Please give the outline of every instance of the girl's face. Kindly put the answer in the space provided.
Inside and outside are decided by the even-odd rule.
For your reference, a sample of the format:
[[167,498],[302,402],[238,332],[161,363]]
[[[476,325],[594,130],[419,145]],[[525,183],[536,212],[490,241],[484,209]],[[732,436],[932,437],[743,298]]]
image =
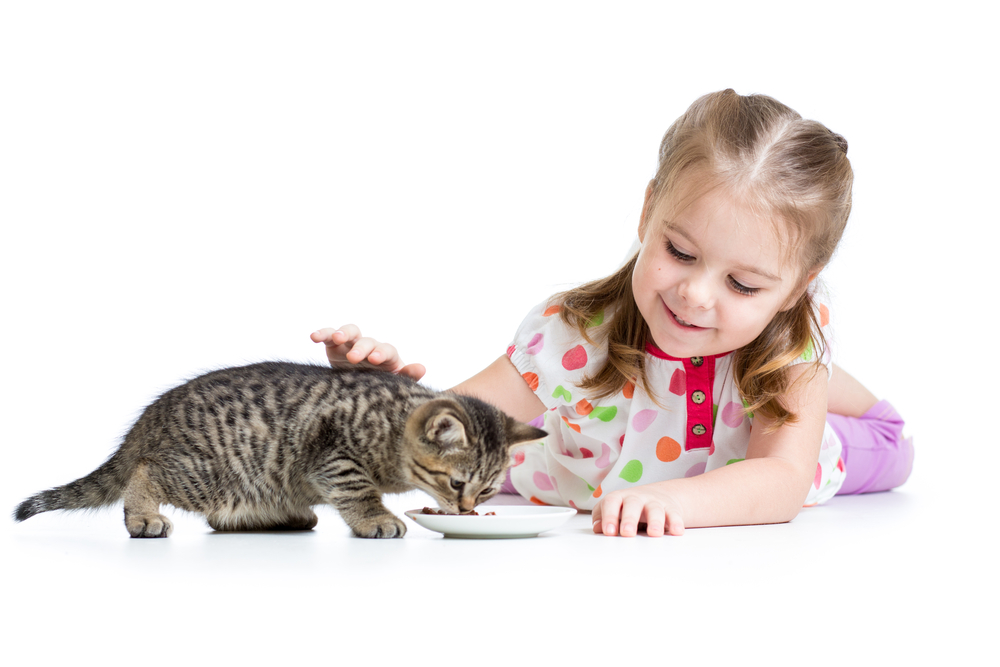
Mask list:
[[652,206],[652,212],[638,230],[642,245],[633,275],[633,294],[638,307],[649,327],[655,344],[669,355],[682,358],[726,353],[747,345],[755,339],[778,312],[791,307],[805,286],[798,267],[792,265],[772,222],[760,219],[736,200],[723,188],[716,188],[697,199],[681,212],[673,214],[664,202],[654,205],[647,192],[646,211]]

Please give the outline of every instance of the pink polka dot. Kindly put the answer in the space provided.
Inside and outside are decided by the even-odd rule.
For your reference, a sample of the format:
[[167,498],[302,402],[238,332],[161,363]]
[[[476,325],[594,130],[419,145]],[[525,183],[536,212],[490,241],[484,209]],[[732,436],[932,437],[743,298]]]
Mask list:
[[532,479],[537,489],[544,491],[551,491],[555,488],[551,477],[544,473],[539,471],[540,472],[535,472]]
[[518,451],[514,453],[512,466],[517,466],[523,464],[525,459],[525,455],[524,451]]
[[742,424],[745,417],[745,414],[741,405],[734,402],[730,402],[722,409],[721,416],[724,423],[731,428],[737,428]]
[[587,365],[588,355],[582,345],[578,345],[566,352],[562,359],[562,364],[565,369],[570,371],[582,368]]
[[632,422],[633,429],[638,432],[642,432],[648,428],[655,420],[658,414],[656,410],[651,409],[647,409],[639,412],[633,417]]
[[706,469],[706,465],[705,461],[700,463],[696,464],[690,468],[685,472],[685,477],[688,478],[696,476],[704,473]]
[[822,477],[822,468],[820,464],[817,464],[816,474],[814,480],[814,487],[818,490],[820,486]]
[[669,391],[674,394],[680,396],[684,395],[686,391],[686,375],[683,369],[678,368],[674,370],[673,374],[672,374],[669,386]]
[[601,455],[594,461],[597,468],[602,469],[608,467],[610,464],[610,458],[611,450],[606,443],[601,443]]
[[530,355],[536,355],[544,348],[544,337],[542,333],[537,333],[532,337],[525,350],[525,352]]

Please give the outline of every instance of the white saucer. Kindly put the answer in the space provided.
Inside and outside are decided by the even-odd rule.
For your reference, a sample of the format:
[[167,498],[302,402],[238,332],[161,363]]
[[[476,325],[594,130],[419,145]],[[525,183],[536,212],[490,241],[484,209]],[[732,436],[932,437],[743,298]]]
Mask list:
[[[443,533],[445,537],[490,539],[491,538],[518,538],[535,537],[540,533],[558,527],[577,513],[573,508],[542,506],[483,505],[478,508],[479,516],[467,515],[446,515],[422,514],[420,509],[406,511],[404,514],[421,526],[430,530]],[[495,512],[495,516],[484,516],[488,512]]]

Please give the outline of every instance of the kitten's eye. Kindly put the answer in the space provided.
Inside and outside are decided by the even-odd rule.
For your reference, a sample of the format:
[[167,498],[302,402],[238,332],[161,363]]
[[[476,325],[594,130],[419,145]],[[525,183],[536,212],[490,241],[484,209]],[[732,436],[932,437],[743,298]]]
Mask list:
[[464,486],[464,482],[457,480],[453,478],[450,482],[450,487],[458,491],[462,490]]

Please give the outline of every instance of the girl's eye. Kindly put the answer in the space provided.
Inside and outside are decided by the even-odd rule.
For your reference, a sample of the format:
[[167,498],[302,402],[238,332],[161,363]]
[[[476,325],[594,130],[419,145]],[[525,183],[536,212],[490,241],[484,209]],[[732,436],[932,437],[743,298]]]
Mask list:
[[457,490],[461,490],[464,486],[464,482],[455,479],[451,479],[450,484],[451,488]]
[[760,288],[754,288],[748,287],[740,283],[730,276],[728,279],[732,288],[739,293],[748,296],[752,296],[759,292]]
[[680,251],[667,239],[666,245],[667,251],[675,258],[680,261],[691,261],[695,259],[694,257],[686,254]]

